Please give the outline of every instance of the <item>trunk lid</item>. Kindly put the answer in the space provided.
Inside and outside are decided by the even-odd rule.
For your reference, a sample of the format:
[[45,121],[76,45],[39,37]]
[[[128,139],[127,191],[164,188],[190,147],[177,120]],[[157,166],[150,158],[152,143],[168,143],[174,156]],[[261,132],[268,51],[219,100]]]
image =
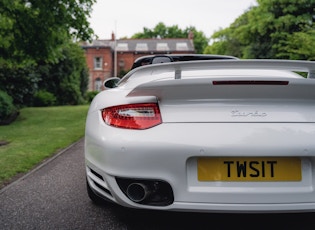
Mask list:
[[132,90],[127,97],[146,96],[155,96],[159,102],[163,121],[164,123],[169,122],[315,122],[315,80],[310,78],[294,77],[284,78],[286,77],[254,76],[226,76],[214,77],[210,77],[171,79],[158,80],[142,84]]

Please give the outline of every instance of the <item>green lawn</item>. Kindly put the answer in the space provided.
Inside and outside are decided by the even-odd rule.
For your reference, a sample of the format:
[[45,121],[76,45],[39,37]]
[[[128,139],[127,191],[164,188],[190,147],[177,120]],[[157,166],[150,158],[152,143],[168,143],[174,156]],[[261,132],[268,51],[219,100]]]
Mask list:
[[21,109],[20,114],[16,121],[7,126],[0,126],[0,142],[8,142],[8,144],[0,146],[0,188],[2,187],[16,176],[27,172],[33,168],[45,159],[53,155],[62,149],[77,141],[84,136],[85,122],[88,109],[88,105],[78,106],[64,106],[52,107],[30,108],[25,108]]

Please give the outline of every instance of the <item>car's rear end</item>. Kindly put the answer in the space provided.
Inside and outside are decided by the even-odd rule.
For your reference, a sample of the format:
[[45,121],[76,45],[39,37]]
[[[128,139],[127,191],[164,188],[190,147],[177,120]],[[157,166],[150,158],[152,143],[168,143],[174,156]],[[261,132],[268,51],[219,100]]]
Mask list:
[[[92,106],[87,120],[86,151],[87,174],[90,186],[98,194],[125,206],[143,208],[198,211],[233,212],[270,212],[315,211],[315,81],[312,77],[314,64],[303,62],[260,62],[227,61],[214,63],[201,62],[197,64],[170,64],[146,68],[131,74],[118,88],[100,94]],[[282,69],[311,72],[307,79]],[[149,73],[154,81],[145,80],[141,83],[132,79],[133,75],[141,80]]]

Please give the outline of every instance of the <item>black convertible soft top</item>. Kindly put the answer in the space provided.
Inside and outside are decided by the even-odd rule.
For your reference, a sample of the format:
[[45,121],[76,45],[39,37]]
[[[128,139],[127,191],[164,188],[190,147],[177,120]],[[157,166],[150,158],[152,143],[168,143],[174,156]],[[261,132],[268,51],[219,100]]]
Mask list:
[[200,54],[161,54],[159,55],[149,55],[140,57],[134,61],[133,65],[131,69],[134,69],[141,66],[145,65],[161,63],[169,62],[188,61],[212,60],[231,59],[239,59],[237,58],[232,56],[222,55]]

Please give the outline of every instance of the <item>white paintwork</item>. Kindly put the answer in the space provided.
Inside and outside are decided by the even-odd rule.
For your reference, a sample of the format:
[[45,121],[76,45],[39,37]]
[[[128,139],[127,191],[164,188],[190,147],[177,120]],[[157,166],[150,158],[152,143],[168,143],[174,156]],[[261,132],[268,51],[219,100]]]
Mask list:
[[[92,179],[111,192],[112,196],[104,195],[123,206],[152,209],[215,212],[315,212],[315,79],[312,79],[315,68],[314,62],[269,60],[225,61],[208,61],[162,64],[143,67],[131,71],[117,88],[103,91],[97,95],[91,104],[86,121],[85,152],[88,180]],[[296,182],[201,182],[197,180],[197,167],[196,158],[203,156],[258,157],[286,156],[302,158],[302,181]],[[132,130],[110,127],[103,122],[100,110],[106,107],[115,105],[145,102],[157,102],[160,107],[163,123],[147,130]],[[173,187],[175,202],[165,207],[141,205],[130,201],[120,190],[115,180],[115,176],[133,178],[160,179],[169,183]],[[212,84],[213,80],[249,80],[268,80],[289,81],[289,85],[236,85],[216,86]],[[289,71],[311,71],[307,79]],[[102,175],[105,181],[100,180],[90,173],[89,168]],[[179,68],[181,72],[181,79],[176,79],[174,74]],[[101,193],[101,191],[91,183],[91,187]],[[228,71],[224,74],[225,64]],[[194,77],[194,71],[199,74]]]

